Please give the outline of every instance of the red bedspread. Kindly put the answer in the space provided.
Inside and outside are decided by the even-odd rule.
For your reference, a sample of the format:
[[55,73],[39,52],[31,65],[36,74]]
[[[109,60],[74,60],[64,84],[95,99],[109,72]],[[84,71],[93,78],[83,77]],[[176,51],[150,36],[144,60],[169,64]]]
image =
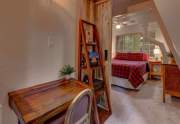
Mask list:
[[113,59],[112,62],[112,75],[117,77],[124,78],[128,79],[131,83],[134,88],[138,88],[137,87],[144,82],[143,76],[147,71],[147,62],[145,61],[133,61],[123,60]]

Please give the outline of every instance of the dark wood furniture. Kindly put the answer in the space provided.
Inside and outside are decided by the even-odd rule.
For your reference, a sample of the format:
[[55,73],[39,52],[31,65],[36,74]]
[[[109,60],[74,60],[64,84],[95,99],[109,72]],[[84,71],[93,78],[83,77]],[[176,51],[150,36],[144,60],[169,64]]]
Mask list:
[[154,77],[155,76],[159,77],[161,80],[162,74],[162,62],[160,61],[151,60],[150,62],[149,60],[150,74],[150,79],[152,80]]
[[172,96],[179,97],[180,97],[180,70],[177,65],[173,64],[163,64],[163,102],[165,102],[166,93],[167,94],[168,94]]
[[14,111],[18,117],[19,121],[20,124],[42,124],[58,115],[64,115],[69,105],[74,98],[82,91],[88,87],[80,82],[72,79],[73,80],[59,80],[50,82],[27,88],[15,91],[9,93],[9,104],[10,106]]
[[[105,74],[105,68],[103,59],[102,52],[100,45],[99,36],[96,25],[93,24],[83,20],[80,20],[79,25],[79,34],[78,47],[79,45],[78,52],[78,79],[86,84],[91,87],[94,92],[94,112],[96,116],[95,117],[95,123],[98,124],[103,124],[105,121],[111,114],[112,113],[111,108],[110,100],[109,85],[106,79]],[[95,57],[92,57],[91,55],[92,52]]]

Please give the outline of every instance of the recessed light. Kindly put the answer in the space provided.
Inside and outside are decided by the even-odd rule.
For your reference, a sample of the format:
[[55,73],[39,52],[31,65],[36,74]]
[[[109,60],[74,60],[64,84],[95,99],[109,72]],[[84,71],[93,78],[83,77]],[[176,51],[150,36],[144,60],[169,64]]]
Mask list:
[[120,29],[121,27],[121,25],[116,25],[116,29]]
[[122,22],[122,24],[126,25],[128,23],[126,22]]

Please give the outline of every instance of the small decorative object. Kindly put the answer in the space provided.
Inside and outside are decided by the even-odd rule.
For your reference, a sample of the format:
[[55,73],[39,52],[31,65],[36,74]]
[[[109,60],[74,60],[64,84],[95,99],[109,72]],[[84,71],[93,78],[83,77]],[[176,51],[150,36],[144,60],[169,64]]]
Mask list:
[[70,79],[71,78],[71,74],[75,72],[75,70],[72,66],[68,65],[65,65],[60,71],[60,75],[65,77],[66,79]]
[[170,53],[172,52],[168,53],[169,61],[170,64],[176,64],[176,63],[175,59],[172,53]]
[[83,83],[84,81],[87,85],[88,81],[89,83],[88,79],[88,75],[86,73],[83,78]]
[[84,56],[82,56],[81,61],[81,67],[86,67],[87,66],[86,61]]

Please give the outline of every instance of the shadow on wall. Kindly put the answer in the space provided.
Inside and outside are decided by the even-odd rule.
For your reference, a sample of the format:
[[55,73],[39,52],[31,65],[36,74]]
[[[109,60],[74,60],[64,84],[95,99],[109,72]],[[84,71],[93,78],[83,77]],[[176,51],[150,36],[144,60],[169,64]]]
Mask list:
[[[58,72],[61,67],[66,63],[73,65],[75,65],[75,51],[76,29],[76,0],[65,0],[71,2],[65,2],[65,8],[56,2],[49,4],[49,0],[18,0],[14,1],[6,0],[2,0],[0,6],[0,43],[1,41],[0,50],[0,60],[1,58],[0,67],[0,104],[2,104],[2,114],[3,124],[17,124],[17,120],[15,114],[9,109],[8,102],[8,92],[12,90],[29,86],[48,81],[55,80],[58,78]],[[49,40],[53,42],[50,47],[48,44]]]

